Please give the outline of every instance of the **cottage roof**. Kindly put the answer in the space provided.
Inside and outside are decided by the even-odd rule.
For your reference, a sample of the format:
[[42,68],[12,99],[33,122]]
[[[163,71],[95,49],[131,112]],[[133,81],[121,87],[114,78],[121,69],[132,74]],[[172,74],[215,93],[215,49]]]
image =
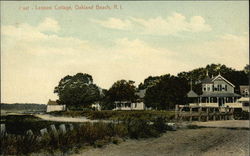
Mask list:
[[187,93],[187,97],[191,98],[194,97],[198,97],[198,95],[192,90],[191,90]]
[[55,101],[53,101],[49,99],[48,104],[49,105],[57,105],[59,104]]
[[200,82],[204,83],[208,84],[206,83],[212,83],[212,79],[208,76],[206,77]]
[[213,82],[216,80],[221,79],[228,83],[229,84],[233,87],[236,87],[234,85],[222,76],[220,74],[210,80]]
[[199,97],[242,97],[238,94],[234,93],[222,93],[208,92],[203,92],[203,94]]

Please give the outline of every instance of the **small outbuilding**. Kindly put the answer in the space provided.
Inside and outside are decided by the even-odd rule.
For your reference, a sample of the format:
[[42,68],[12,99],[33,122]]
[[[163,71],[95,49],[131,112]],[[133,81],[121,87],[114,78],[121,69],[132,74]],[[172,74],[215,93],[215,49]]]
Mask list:
[[66,105],[60,105],[55,101],[53,101],[49,99],[48,103],[47,104],[47,108],[46,112],[58,111],[62,111],[66,110]]

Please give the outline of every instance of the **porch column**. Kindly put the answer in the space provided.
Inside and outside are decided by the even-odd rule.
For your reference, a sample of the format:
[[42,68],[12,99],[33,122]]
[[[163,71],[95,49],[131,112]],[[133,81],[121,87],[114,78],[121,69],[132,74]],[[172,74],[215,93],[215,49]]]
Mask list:
[[210,103],[210,97],[208,97],[208,103]]

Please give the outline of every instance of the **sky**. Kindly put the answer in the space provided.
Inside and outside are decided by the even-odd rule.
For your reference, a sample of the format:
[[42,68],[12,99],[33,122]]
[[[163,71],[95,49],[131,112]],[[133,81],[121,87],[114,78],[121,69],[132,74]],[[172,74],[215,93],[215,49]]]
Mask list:
[[47,103],[49,99],[55,100],[59,98],[53,93],[54,87],[58,85],[60,79],[67,75],[74,75],[79,72],[91,74],[95,83],[102,88],[109,89],[115,81],[123,79],[135,81],[137,85],[149,76],[157,76],[169,73],[175,75],[180,72],[187,71],[213,63],[220,63],[241,71],[248,62],[249,54],[249,32],[248,1],[178,1],[114,2],[103,1],[87,2],[82,1],[44,2],[40,1],[20,2],[15,1],[5,2],[1,1],[1,102],[8,103]]

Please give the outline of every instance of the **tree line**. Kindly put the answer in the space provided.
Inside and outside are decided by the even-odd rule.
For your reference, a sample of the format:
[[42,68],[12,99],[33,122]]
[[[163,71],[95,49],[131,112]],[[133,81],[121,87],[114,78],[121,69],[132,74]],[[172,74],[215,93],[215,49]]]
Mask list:
[[114,83],[108,90],[98,87],[93,81],[92,76],[88,74],[78,73],[72,76],[68,75],[61,79],[58,85],[55,87],[54,92],[59,96],[59,100],[56,101],[60,104],[66,104],[68,108],[73,109],[86,108],[90,108],[93,103],[97,102],[105,109],[113,109],[115,106],[114,101],[128,101],[135,102],[139,97],[135,94],[140,90],[146,90],[144,101],[145,105],[152,108],[162,110],[166,110],[173,109],[176,104],[185,104],[187,101],[187,94],[190,89],[190,83],[192,82],[193,89],[196,93],[201,94],[202,92],[201,85],[201,81],[206,77],[207,71],[210,77],[217,76],[219,73],[235,85],[235,92],[238,93],[240,92],[239,87],[241,85],[249,85],[249,64],[242,70],[236,70],[232,68],[219,64],[211,64],[204,67],[191,70],[192,71],[178,73],[177,76],[172,75],[168,74],[159,76],[151,76],[147,77],[144,81],[137,86],[135,86],[135,82],[131,80],[119,80]]

